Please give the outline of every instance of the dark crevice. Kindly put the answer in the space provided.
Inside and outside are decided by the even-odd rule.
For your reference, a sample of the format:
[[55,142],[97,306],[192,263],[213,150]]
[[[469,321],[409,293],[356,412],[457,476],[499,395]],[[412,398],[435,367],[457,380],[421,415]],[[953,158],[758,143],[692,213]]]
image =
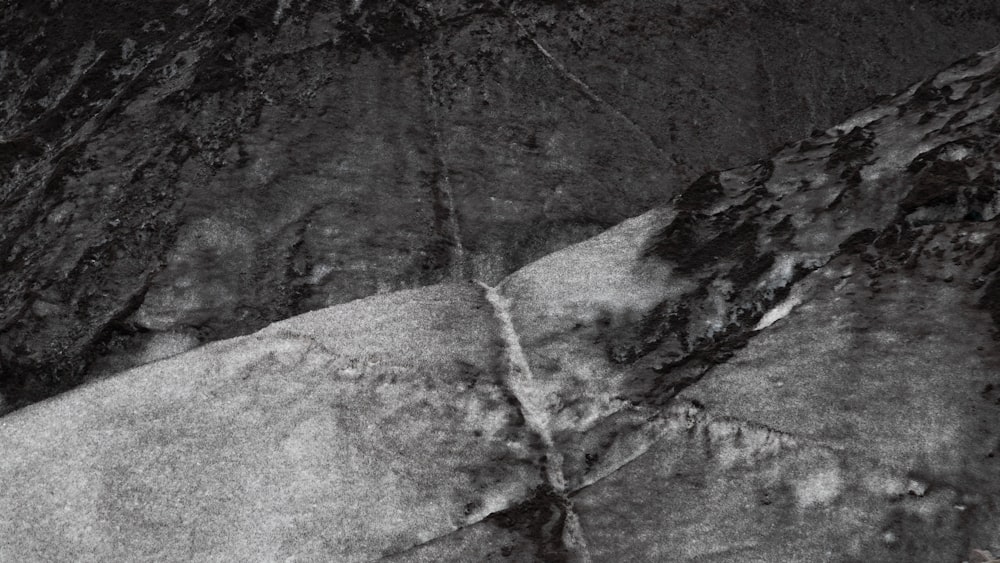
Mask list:
[[544,484],[537,487],[529,498],[509,508],[492,514],[485,518],[483,522],[494,525],[502,529],[515,532],[530,542],[535,548],[535,557],[540,561],[563,563],[570,561],[570,554],[563,542],[564,530],[569,507],[565,495],[555,492],[549,484]]

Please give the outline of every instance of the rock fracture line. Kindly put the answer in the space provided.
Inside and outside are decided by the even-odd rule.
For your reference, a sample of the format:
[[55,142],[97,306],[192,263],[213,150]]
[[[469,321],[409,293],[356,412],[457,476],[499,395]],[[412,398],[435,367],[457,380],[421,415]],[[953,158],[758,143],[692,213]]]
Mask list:
[[510,315],[510,301],[495,288],[481,282],[477,282],[485,291],[486,298],[493,308],[495,317],[499,323],[505,347],[508,369],[504,380],[509,390],[519,402],[524,419],[529,426],[540,438],[546,450],[545,473],[549,485],[560,500],[565,512],[565,519],[562,541],[571,561],[589,563],[591,560],[580,521],[574,510],[572,501],[568,495],[563,468],[563,455],[555,449],[550,430],[549,413],[545,403],[545,395],[533,383],[533,376]]

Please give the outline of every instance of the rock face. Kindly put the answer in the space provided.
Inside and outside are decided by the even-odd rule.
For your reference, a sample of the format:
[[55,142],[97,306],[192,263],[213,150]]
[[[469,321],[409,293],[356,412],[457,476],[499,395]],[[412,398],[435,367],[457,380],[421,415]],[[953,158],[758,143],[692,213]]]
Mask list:
[[972,56],[849,119],[749,165],[704,175],[663,206],[521,268],[494,286],[463,281],[380,295],[290,318],[254,333],[141,366],[0,418],[0,533],[0,560],[160,560],[623,561],[916,561],[989,560],[1000,548],[1000,237],[1000,54],[999,48]]
[[836,122],[881,92],[893,91],[965,53],[990,47],[1000,31],[1000,9],[993,0],[939,3],[896,0],[806,5],[795,1],[585,2],[222,0],[5,2],[0,13],[0,268],[0,394],[19,407],[98,375],[108,374],[211,341],[249,333],[283,318],[376,293],[474,277],[493,285],[520,266],[670,199],[705,170],[732,167],[820,124]]

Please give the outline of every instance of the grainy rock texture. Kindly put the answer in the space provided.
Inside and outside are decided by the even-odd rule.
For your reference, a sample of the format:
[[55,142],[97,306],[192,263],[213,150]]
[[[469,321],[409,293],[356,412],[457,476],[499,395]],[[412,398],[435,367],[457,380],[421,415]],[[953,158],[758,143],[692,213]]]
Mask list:
[[533,259],[580,240],[668,199],[707,169],[732,167],[861,107],[879,93],[893,91],[963,54],[991,46],[1000,33],[1000,9],[993,0],[805,3],[792,0],[740,2],[529,1],[251,0],[139,1],[13,0],[0,6],[0,338],[0,393],[18,407],[71,387],[87,377],[108,374],[217,339],[248,333],[292,315],[380,292],[473,277],[492,283]]
[[256,332],[134,368],[0,418],[0,560],[161,560],[620,561],[989,561],[1000,548],[1000,236],[1000,48],[978,53],[806,140],[790,143],[751,165],[705,174],[661,207],[522,267],[496,284],[455,282],[374,296],[283,320]]

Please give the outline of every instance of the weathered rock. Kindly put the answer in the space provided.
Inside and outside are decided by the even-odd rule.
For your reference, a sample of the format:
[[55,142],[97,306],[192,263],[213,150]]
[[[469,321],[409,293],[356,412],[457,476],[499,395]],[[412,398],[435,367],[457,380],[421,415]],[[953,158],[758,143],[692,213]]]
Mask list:
[[82,380],[144,361],[161,332],[173,340],[206,342],[251,332],[285,317],[372,294],[472,276],[490,283],[537,258],[665,201],[707,168],[734,166],[814,127],[841,119],[879,93],[895,90],[961,54],[992,45],[1000,28],[998,8],[992,0],[941,3],[897,0],[810,5],[798,2],[469,2],[267,0],[136,3],[132,1],[7,2],[0,10],[0,209],[0,390],[17,407],[71,387]]
[[[999,250],[995,219],[999,185],[993,180],[998,153],[997,91],[1000,51],[977,55],[830,130],[746,167],[706,176],[679,195],[669,207],[626,222],[600,236],[537,261],[504,280],[499,289],[511,302],[511,318],[536,381],[537,402],[548,406],[554,448],[561,453],[572,505],[592,560],[931,561],[961,559],[971,548],[1000,544],[1000,472],[994,455],[1000,436],[997,370],[995,297]],[[413,560],[460,559],[481,549],[520,545],[488,520],[451,539],[435,541],[412,552]],[[921,94],[930,88],[951,91],[947,100]]]
[[917,561],[961,560],[1000,551],[1000,361],[995,344],[1000,332],[1000,183],[1000,48],[974,55],[831,128],[744,167],[704,175],[666,205],[520,268],[497,284],[454,283],[380,295],[283,320],[251,335],[212,344],[107,378],[0,418],[0,537],[0,559],[272,559],[434,561],[504,560]]

